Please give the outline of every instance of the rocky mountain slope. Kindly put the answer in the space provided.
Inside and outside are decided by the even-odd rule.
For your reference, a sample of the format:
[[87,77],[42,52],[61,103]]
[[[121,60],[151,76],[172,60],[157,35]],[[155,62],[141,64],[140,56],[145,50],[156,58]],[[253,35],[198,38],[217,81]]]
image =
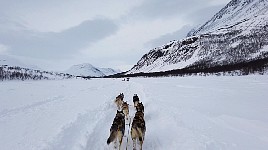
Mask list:
[[145,73],[165,71],[189,68],[208,68],[226,65],[234,65],[240,63],[247,63],[251,61],[266,59],[268,58],[268,0],[232,0],[206,23],[196,30],[189,33],[187,38],[180,40],[175,40],[162,46],[152,49],[140,59],[134,67],[125,74],[133,74],[142,72]]

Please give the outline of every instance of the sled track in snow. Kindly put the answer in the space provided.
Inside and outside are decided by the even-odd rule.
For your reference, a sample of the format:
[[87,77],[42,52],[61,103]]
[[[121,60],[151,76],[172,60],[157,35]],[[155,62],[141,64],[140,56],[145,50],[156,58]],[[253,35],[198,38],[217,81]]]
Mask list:
[[[90,134],[87,135],[87,143],[85,147],[82,149],[87,150],[93,149],[100,150],[114,150],[114,145],[113,141],[110,145],[107,145],[106,141],[109,136],[110,132],[109,130],[112,122],[117,110],[117,108],[114,102],[115,97],[114,97],[107,101],[105,105],[107,106],[105,110],[104,108],[101,117]],[[143,101],[145,99],[145,95],[142,86],[138,84],[132,82],[128,82],[129,85],[128,85],[124,91],[118,91],[125,94],[124,100],[125,102],[126,100],[129,105],[129,119],[125,121],[125,132],[121,146],[120,150],[132,150],[133,148],[133,141],[132,141],[130,133],[131,129],[131,124],[134,117],[136,111],[133,104],[132,98],[134,94],[138,94],[139,95],[141,99],[139,100]],[[93,138],[95,137],[101,137],[101,139]],[[139,146],[137,143],[137,148],[138,150]],[[119,147],[119,143],[118,146],[116,147]],[[102,145],[101,147],[99,146]]]
[[[48,143],[46,149],[53,150],[87,150],[114,150],[114,142],[107,146],[107,138],[109,137],[111,124],[116,113],[117,108],[114,102],[115,97],[111,97],[98,107],[98,108],[79,115],[76,120],[64,126],[54,139]],[[133,103],[132,98],[133,94],[138,94],[142,102],[145,97],[142,86],[138,84],[131,82],[125,82],[128,84],[124,90],[119,92],[123,92],[125,96],[124,101],[126,101],[130,104],[129,109],[129,119],[125,123],[125,132],[121,146],[121,150],[128,150],[133,149],[133,144],[130,133],[131,127],[131,121],[132,121],[136,111],[132,103]],[[137,146],[138,149],[138,143]]]

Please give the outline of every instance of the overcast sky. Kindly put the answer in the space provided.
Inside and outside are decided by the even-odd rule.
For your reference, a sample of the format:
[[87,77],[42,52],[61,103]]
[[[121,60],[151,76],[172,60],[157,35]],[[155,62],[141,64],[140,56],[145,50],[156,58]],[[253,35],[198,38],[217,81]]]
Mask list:
[[231,0],[137,0],[133,1],[127,0],[32,0],[0,0],[0,55],[7,55],[15,57],[26,63],[36,65],[43,69],[50,70],[65,70],[73,65],[83,63],[90,63],[95,66],[100,67],[111,67],[116,69],[127,70],[137,63],[140,58],[151,49],[176,39],[180,39],[186,36],[187,32],[198,25],[203,24]]

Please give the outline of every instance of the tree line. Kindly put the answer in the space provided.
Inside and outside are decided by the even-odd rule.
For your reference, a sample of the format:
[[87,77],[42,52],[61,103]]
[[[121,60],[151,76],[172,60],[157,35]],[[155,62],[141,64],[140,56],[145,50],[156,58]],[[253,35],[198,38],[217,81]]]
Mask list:
[[6,80],[46,80],[59,78],[64,79],[72,78],[73,76],[69,74],[60,73],[44,71],[30,69],[26,68],[22,68],[17,66],[12,67],[6,66],[0,66],[0,79],[1,81]]

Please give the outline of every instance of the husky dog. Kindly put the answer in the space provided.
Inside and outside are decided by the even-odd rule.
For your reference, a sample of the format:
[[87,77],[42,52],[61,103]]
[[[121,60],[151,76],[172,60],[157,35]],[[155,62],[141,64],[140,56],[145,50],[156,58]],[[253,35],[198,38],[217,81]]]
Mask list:
[[118,110],[120,110],[123,103],[124,94],[122,93],[121,93],[116,97],[115,101],[114,101],[118,108]]
[[124,114],[126,119],[128,120],[129,114],[129,104],[128,106],[127,102],[124,102],[122,105],[122,110]]
[[134,107],[136,107],[139,102],[139,98],[136,93],[135,95],[134,93],[133,99]]
[[139,140],[140,144],[140,149],[142,150],[142,146],[144,139],[146,129],[144,117],[144,113],[141,111],[137,111],[135,114],[135,116],[132,123],[131,132],[131,137],[133,141],[133,149],[136,150],[136,143],[137,139]]
[[141,102],[137,104],[136,109],[138,111],[140,111],[144,113],[144,104],[143,106],[142,102]]
[[117,140],[119,140],[119,150],[120,150],[121,145],[125,130],[125,116],[123,112],[124,111],[118,111],[117,109],[117,113],[113,121],[113,123],[110,129],[110,135],[108,139],[107,138],[107,142],[108,146],[111,142],[114,142],[114,146],[115,150],[117,148],[116,143],[117,145]]

